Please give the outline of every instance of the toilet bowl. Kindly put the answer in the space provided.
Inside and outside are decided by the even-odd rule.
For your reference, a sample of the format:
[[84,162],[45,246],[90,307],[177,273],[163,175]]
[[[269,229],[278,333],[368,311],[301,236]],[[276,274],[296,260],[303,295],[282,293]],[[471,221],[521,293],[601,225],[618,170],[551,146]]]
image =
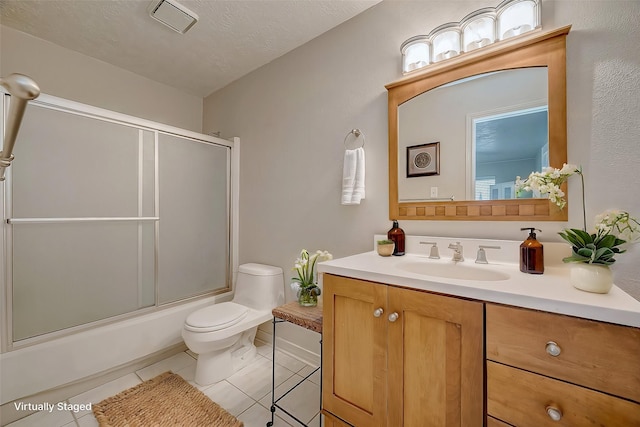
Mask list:
[[183,327],[182,336],[188,348],[198,355],[195,380],[197,384],[204,386],[223,380],[249,363],[256,354],[254,339],[259,325],[273,318],[271,311],[284,300],[284,281],[282,268],[254,263],[247,263],[239,266],[233,301],[219,303],[197,310],[188,316]]

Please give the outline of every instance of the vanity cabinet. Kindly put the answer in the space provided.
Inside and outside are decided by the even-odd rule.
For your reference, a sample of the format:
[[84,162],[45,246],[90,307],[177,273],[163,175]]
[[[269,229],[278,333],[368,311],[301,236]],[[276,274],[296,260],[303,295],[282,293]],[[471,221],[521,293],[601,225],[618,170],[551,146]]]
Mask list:
[[486,366],[488,426],[502,426],[501,421],[514,426],[640,426],[640,329],[537,311],[486,303]]
[[410,427],[447,426],[474,427],[484,425],[484,403],[483,303],[324,273],[323,352],[323,410],[335,426],[353,425],[359,427]]
[[330,413],[325,410],[322,411],[323,417],[323,426],[326,427],[352,427],[348,424],[340,419],[334,416]]

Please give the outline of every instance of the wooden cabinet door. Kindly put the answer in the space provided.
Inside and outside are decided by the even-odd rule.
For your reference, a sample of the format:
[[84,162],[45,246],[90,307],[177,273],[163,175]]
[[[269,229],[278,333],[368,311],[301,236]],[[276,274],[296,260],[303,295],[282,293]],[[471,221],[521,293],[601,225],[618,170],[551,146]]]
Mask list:
[[351,426],[343,421],[336,417],[332,414],[328,412],[323,410],[322,412],[323,422],[323,426],[326,427],[351,427]]
[[[323,281],[324,292],[323,311],[323,409],[336,415],[356,427],[379,427],[386,425],[386,348],[387,332],[386,299],[386,286],[369,282],[325,274]],[[373,313],[380,307],[385,313],[377,317]]]
[[385,319],[388,323],[388,426],[419,427],[482,427],[484,419],[483,369],[484,365],[483,346],[483,303],[389,286],[388,291],[388,314],[397,313],[397,320],[391,321],[385,314]]

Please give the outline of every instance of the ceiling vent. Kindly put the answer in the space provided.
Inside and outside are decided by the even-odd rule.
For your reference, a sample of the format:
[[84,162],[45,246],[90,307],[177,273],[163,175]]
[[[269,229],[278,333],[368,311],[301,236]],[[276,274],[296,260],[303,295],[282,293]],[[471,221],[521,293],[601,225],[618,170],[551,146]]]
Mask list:
[[183,34],[193,26],[197,22],[198,18],[196,14],[185,7],[172,0],[153,1],[148,10],[151,17],[167,26],[177,32]]

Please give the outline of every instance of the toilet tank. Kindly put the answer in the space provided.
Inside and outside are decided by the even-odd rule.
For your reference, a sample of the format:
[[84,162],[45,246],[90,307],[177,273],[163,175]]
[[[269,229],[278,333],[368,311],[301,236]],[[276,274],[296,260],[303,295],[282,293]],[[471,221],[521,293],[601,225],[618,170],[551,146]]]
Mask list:
[[257,310],[271,310],[284,302],[284,283],[283,270],[279,267],[272,266],[254,263],[247,263],[239,266],[233,301],[235,302]]

